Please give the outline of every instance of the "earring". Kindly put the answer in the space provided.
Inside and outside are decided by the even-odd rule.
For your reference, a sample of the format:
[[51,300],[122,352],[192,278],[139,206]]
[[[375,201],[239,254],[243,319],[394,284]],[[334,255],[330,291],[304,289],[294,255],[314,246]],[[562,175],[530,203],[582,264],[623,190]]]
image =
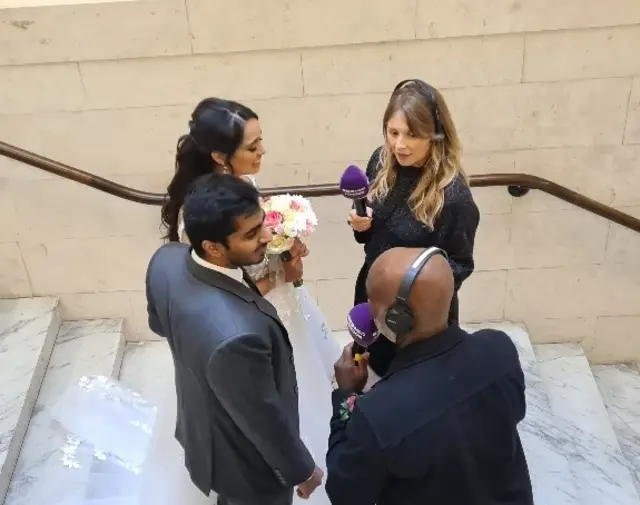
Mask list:
[[229,166],[224,165],[223,168],[223,173],[225,174],[229,174],[230,172],[229,168],[227,167]]

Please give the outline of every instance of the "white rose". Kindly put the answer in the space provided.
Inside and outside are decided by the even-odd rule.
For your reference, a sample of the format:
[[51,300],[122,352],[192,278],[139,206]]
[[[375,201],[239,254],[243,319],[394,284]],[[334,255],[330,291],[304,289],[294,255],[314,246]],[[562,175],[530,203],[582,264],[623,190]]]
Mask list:
[[284,212],[290,209],[290,203],[291,199],[289,195],[280,195],[278,196],[272,197],[271,202],[271,210],[279,211],[280,212]]
[[297,237],[298,233],[297,234],[298,231],[295,225],[295,220],[289,220],[291,221],[287,221],[284,225],[284,235],[288,237],[293,237],[291,238]]
[[294,222],[295,224],[296,229],[301,233],[305,231],[306,231],[306,227],[307,217],[305,214],[296,214]]

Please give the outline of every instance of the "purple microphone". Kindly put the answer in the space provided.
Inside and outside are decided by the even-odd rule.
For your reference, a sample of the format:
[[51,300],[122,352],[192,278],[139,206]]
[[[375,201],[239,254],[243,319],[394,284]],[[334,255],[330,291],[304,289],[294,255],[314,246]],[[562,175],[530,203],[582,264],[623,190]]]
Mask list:
[[366,206],[366,199],[369,189],[369,182],[365,173],[358,167],[354,165],[350,165],[343,173],[340,180],[340,189],[344,197],[354,200],[354,207],[358,216],[367,217]]
[[347,319],[347,329],[355,343],[353,350],[355,360],[360,359],[361,354],[365,352],[367,348],[376,340],[379,334],[370,309],[369,303],[362,303],[353,307],[349,312]]

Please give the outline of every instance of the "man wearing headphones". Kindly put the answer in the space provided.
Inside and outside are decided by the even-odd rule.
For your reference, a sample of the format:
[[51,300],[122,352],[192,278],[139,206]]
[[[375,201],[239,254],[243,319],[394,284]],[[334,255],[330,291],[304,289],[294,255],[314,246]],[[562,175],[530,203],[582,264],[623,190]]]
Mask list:
[[366,394],[360,395],[367,377],[366,359],[354,361],[351,348],[347,347],[336,365],[337,390],[333,392],[334,413],[327,457],[327,492],[333,505],[392,505],[416,504],[459,505],[533,505],[529,472],[517,429],[526,412],[524,378],[515,346],[505,333],[494,330],[481,330],[470,336],[457,326],[448,326],[448,316],[455,283],[445,252],[439,249],[393,248],[384,253],[372,264],[366,283],[372,314],[379,329],[397,344],[398,350],[385,376]]

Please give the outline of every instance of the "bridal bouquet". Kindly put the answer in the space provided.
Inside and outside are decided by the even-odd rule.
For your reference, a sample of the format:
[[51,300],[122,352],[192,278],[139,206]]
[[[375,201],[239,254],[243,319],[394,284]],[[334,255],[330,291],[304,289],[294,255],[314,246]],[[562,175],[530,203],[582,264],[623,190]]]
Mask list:
[[278,255],[285,260],[290,258],[289,251],[297,238],[301,240],[308,238],[313,232],[317,224],[317,218],[309,201],[300,195],[283,194],[265,198],[261,204],[265,213],[265,226],[272,232],[273,237],[267,248],[267,254]]

